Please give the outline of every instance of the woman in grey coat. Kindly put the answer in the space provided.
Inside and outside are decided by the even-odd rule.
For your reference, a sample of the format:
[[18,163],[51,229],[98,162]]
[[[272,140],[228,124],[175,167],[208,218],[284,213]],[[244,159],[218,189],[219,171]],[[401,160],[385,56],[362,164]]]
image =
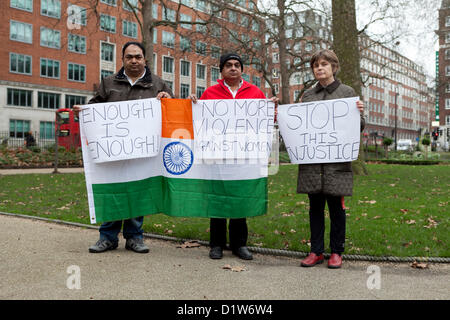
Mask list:
[[[301,262],[302,267],[311,267],[324,261],[324,232],[325,228],[324,215],[325,202],[327,203],[330,214],[331,225],[330,234],[330,242],[331,254],[328,264],[328,268],[340,268],[342,264],[341,254],[344,250],[346,217],[343,197],[352,195],[353,183],[353,174],[350,162],[339,162],[341,163],[299,164],[297,193],[307,193],[310,201],[310,210],[311,252],[308,257]],[[320,50],[313,55],[310,61],[310,66],[318,83],[313,87],[305,92],[301,102],[306,102],[355,97],[356,93],[353,88],[343,84],[335,77],[339,69],[339,59],[332,50]],[[364,127],[363,103],[358,101],[356,105],[361,112],[361,131]]]

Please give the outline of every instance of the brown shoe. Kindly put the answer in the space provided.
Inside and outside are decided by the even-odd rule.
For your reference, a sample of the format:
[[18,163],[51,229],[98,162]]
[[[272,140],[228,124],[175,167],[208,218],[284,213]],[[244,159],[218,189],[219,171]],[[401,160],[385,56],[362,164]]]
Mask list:
[[335,269],[341,268],[342,264],[342,258],[339,254],[335,253],[332,253],[329,259],[328,264],[328,268]]
[[323,253],[318,256],[314,253],[310,253],[308,256],[308,257],[301,261],[301,266],[304,267],[312,267],[316,265],[316,264],[320,264],[323,263],[324,259]]

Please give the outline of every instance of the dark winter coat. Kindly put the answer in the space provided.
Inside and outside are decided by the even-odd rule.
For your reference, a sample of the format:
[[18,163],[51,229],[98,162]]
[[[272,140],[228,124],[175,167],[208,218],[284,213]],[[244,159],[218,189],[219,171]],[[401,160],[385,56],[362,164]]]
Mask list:
[[152,74],[146,66],[146,73],[144,77],[136,82],[132,87],[124,73],[124,68],[122,67],[120,71],[115,74],[102,79],[100,86],[93,98],[89,100],[89,103],[98,103],[133,100],[151,98],[155,98],[159,92],[164,91],[173,96],[173,94],[167,83],[157,76]]
[[[336,196],[348,196],[352,195],[353,185],[353,175],[351,162],[342,162],[338,163],[310,164],[299,164],[297,192],[310,194],[321,193]],[[324,100],[328,100],[353,97],[357,96],[353,88],[343,84],[338,80],[324,88],[319,83],[314,87],[306,91],[303,96],[301,102],[308,102]],[[361,131],[364,129],[365,121],[361,113]]]

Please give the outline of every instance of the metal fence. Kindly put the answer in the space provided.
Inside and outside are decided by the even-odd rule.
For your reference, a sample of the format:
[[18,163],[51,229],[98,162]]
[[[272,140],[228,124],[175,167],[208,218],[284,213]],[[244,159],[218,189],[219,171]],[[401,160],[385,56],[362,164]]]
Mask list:
[[[21,133],[5,131],[0,131],[0,146],[7,146],[11,148],[26,147],[26,133]],[[55,145],[55,139],[54,135],[49,137],[47,136],[41,136],[39,132],[35,131],[36,132],[32,132],[35,142],[34,146],[43,149]]]

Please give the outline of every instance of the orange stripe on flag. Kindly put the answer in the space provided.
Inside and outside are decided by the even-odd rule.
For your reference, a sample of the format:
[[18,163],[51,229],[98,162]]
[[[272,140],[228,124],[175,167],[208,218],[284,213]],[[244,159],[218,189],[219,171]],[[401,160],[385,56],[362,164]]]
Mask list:
[[192,105],[190,99],[161,99],[162,117],[162,138],[187,139],[193,139],[194,137],[192,114]]

